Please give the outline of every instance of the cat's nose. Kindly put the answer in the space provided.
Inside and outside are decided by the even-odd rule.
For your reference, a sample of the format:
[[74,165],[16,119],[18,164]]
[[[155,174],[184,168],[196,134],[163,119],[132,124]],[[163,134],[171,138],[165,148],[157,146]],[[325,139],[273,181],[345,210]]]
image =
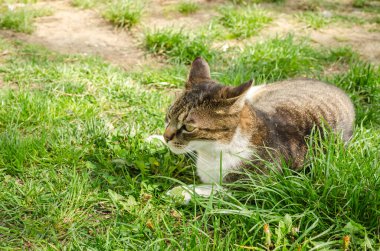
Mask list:
[[174,138],[176,132],[176,128],[172,126],[169,125],[166,129],[164,134],[164,138],[166,141],[167,142],[168,142]]

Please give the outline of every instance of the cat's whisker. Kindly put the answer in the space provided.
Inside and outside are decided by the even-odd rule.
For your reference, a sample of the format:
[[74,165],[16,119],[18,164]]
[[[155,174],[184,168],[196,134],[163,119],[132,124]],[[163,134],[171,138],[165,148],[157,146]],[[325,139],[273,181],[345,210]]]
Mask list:
[[188,153],[188,156],[196,163],[198,159],[196,155],[192,153]]
[[187,154],[191,160],[193,160],[196,164],[197,158],[197,157],[195,153],[191,151],[192,152],[188,152]]
[[210,163],[204,158],[198,155],[197,155],[193,152],[192,151],[192,155],[191,155],[193,160],[195,163],[199,162],[205,165],[209,165]]
[[197,161],[196,157],[189,155],[189,158],[196,163],[196,159]]

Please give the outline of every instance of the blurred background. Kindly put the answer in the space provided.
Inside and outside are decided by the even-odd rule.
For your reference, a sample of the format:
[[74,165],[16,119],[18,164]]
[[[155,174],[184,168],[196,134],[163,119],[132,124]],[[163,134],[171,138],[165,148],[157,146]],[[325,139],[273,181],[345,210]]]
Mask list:
[[[291,33],[298,37],[309,37],[313,44],[334,47],[349,46],[359,53],[362,58],[378,64],[380,57],[380,39],[379,35],[380,17],[380,2],[367,0],[248,0],[130,0],[108,1],[98,0],[38,1],[3,1],[1,5],[0,27],[2,36],[42,45],[50,49],[65,53],[83,53],[100,55],[111,62],[130,69],[138,65],[153,65],[163,63],[159,59],[145,56],[147,51],[156,54],[165,54],[164,51],[152,51],[154,46],[147,41],[147,35],[159,29],[165,29],[175,31],[183,31],[183,36],[193,32],[192,36],[205,36],[209,46],[224,51],[231,47],[239,47],[279,35]],[[186,38],[178,37],[181,41]]]

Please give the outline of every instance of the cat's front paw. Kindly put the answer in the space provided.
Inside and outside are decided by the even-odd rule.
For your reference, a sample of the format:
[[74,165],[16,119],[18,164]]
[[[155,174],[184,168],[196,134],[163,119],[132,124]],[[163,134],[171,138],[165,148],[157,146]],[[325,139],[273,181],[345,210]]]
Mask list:
[[175,187],[167,192],[167,195],[173,197],[178,200],[181,204],[188,204],[193,196],[200,196],[208,198],[209,197],[215,194],[223,189],[219,186],[215,185],[196,185],[198,186],[191,185],[187,185],[185,186],[179,186]]

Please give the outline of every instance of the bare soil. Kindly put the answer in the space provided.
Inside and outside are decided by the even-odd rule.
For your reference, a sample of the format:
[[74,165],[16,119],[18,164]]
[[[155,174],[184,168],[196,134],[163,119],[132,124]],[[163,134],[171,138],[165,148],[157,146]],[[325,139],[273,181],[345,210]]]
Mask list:
[[137,65],[144,64],[148,61],[153,60],[144,54],[143,50],[139,46],[137,39],[133,37],[131,33],[124,30],[116,29],[110,24],[102,19],[100,14],[93,10],[82,10],[71,6],[69,1],[55,1],[40,3],[38,5],[50,7],[55,12],[50,16],[38,18],[36,22],[36,30],[31,34],[17,33],[9,31],[0,31],[0,35],[11,38],[15,38],[30,43],[43,45],[50,49],[64,53],[74,53],[98,55],[113,63],[129,69]]
[[199,4],[200,8],[197,12],[187,15],[179,13],[175,10],[175,5],[180,1],[176,0],[151,0],[149,7],[145,16],[142,21],[144,27],[150,29],[172,28],[174,27],[192,31],[208,24],[208,23],[213,17],[217,15],[216,10],[215,12],[214,7],[220,5],[220,1],[209,1],[201,0],[195,1]]
[[343,27],[338,24],[330,24],[329,26],[316,30],[306,26],[305,24],[298,22],[289,15],[284,13],[276,16],[272,23],[268,25],[257,35],[245,40],[232,40],[219,42],[214,46],[219,47],[227,46],[226,47],[238,46],[243,47],[247,44],[251,44],[259,41],[263,41],[269,38],[277,36],[283,36],[290,33],[300,37],[309,37],[316,46],[322,46],[330,48],[347,46],[350,47],[360,55],[362,59],[370,62],[374,64],[380,64],[380,32],[369,31],[376,28],[372,25],[355,25],[351,27]]
[[326,28],[319,31],[312,31],[310,35],[311,39],[315,42],[329,47],[350,46],[364,59],[375,64],[380,64],[380,32],[369,32],[364,29],[363,26],[354,26],[356,27],[346,28],[336,27]]

